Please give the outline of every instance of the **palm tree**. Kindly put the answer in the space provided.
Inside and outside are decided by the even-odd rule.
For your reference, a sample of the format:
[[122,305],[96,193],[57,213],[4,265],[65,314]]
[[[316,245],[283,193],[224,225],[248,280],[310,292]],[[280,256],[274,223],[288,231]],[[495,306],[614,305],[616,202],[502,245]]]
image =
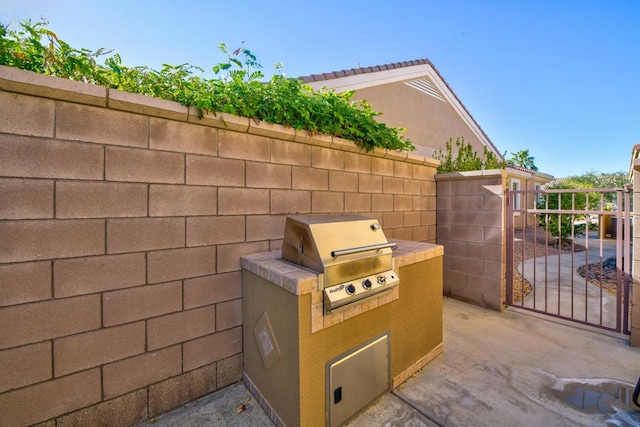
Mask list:
[[512,157],[508,161],[508,163],[517,166],[525,168],[534,171],[538,171],[538,169],[534,162],[535,158],[529,155],[529,150],[528,149],[524,150],[521,150],[515,153],[511,153]]

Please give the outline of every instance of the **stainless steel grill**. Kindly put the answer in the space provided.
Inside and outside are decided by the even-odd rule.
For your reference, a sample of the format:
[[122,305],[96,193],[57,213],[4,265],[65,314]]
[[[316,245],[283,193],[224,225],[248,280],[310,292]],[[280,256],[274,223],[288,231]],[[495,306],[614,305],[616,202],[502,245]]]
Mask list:
[[330,311],[346,305],[390,290],[399,283],[399,279],[393,268],[392,249],[396,244],[388,242],[377,220],[358,215],[309,215],[288,217],[285,226],[282,256],[284,260],[309,268],[323,275],[324,305],[325,311]]

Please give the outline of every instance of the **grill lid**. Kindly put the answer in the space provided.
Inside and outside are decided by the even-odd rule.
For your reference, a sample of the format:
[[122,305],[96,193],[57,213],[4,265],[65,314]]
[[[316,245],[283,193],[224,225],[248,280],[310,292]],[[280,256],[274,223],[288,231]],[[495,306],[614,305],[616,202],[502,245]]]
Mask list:
[[392,269],[392,248],[396,244],[388,242],[377,220],[354,214],[344,215],[310,215],[294,216],[286,218],[282,255],[283,259],[325,274],[325,287]]

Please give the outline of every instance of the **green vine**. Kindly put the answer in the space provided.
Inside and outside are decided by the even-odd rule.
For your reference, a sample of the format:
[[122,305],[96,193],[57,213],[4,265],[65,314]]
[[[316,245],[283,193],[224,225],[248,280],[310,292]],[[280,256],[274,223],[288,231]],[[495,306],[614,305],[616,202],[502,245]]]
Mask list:
[[[415,149],[412,143],[399,133],[405,129],[390,127],[374,119],[382,114],[374,111],[366,101],[352,101],[353,92],[337,93],[328,90],[314,91],[300,80],[276,73],[266,84],[260,81],[264,76],[255,56],[243,44],[231,53],[223,42],[218,48],[227,55],[227,61],[212,67],[217,78],[204,78],[202,68],[187,63],[175,66],[166,64],[159,71],[143,66],[130,67],[123,65],[120,55],[104,49],[92,50],[72,48],[46,27],[47,21],[36,22],[24,21],[16,31],[0,24],[0,64],[44,74],[65,78],[179,102],[184,105],[197,107],[200,112],[223,112],[307,131],[310,135],[325,134],[350,140],[368,151],[376,147],[402,151]],[[101,64],[99,58],[105,58]]]

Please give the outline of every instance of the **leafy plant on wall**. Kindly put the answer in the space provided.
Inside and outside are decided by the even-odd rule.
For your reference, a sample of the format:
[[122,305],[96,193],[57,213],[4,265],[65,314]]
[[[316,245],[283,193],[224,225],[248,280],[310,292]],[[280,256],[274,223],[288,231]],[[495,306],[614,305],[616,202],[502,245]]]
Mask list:
[[119,54],[103,49],[93,50],[74,48],[59,38],[57,34],[47,28],[48,22],[24,21],[16,31],[0,24],[0,65],[12,67],[178,102],[184,105],[196,107],[199,112],[223,112],[307,131],[310,135],[325,134],[350,140],[368,151],[377,148],[405,151],[416,149],[411,142],[401,135],[402,128],[390,127],[375,119],[382,113],[374,111],[366,101],[352,101],[354,92],[336,93],[330,90],[315,91],[300,80],[277,73],[266,83],[259,80],[265,77],[255,55],[243,45],[229,53],[225,43],[220,44],[219,48],[227,56],[227,60],[212,67],[217,78],[202,78],[203,69],[190,64],[172,65],[165,64],[159,71],[145,66],[125,67]]
[[441,174],[446,173],[472,171],[487,169],[505,169],[506,163],[498,158],[495,154],[488,150],[486,146],[483,149],[483,156],[479,157],[477,152],[473,148],[470,143],[468,144],[464,141],[464,137],[458,137],[455,142],[456,152],[454,157],[453,140],[451,137],[445,144],[445,153],[440,149],[434,154],[434,158],[441,162],[437,169],[437,173]]

